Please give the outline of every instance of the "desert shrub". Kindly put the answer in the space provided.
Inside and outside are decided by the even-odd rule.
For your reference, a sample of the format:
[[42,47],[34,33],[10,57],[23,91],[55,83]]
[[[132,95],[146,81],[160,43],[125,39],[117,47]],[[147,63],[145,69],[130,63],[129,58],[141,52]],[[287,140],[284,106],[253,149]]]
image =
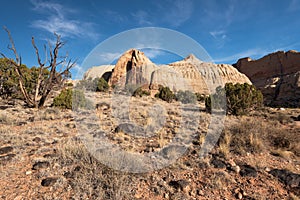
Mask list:
[[[220,152],[226,156],[226,154],[231,153],[242,155],[244,155],[247,153],[258,153],[263,151],[265,147],[264,136],[269,129],[269,127],[267,127],[260,121],[253,119],[241,119],[239,123],[235,123],[230,126],[226,128],[220,136],[218,143],[218,147]],[[266,132],[262,133],[263,130],[266,130]]]
[[0,58],[0,96],[6,99],[7,98],[11,96],[18,91],[18,82],[17,77],[13,68],[10,63],[10,60],[5,58]]
[[90,78],[88,79],[80,80],[78,84],[76,85],[76,89],[83,90],[92,91],[96,91],[97,89],[97,83],[98,83],[97,79],[94,79]]
[[92,104],[89,100],[85,98],[85,96],[83,92],[79,90],[65,89],[61,91],[61,92],[58,96],[54,98],[53,102],[53,106],[68,109],[73,109],[77,110],[79,108],[85,108],[89,109],[92,108]]
[[73,87],[74,86],[73,83],[69,82],[64,85],[67,87]]
[[196,103],[197,99],[197,96],[193,93],[191,91],[185,90],[187,91],[181,91],[181,90],[177,92],[176,95],[176,100],[179,101],[184,104],[190,103],[194,103],[192,104]]
[[202,102],[204,102],[206,98],[207,97],[203,94],[197,93],[195,93],[197,100],[197,101]]
[[[6,99],[9,97],[22,99],[23,97],[19,87],[19,82],[18,77],[14,69],[13,64],[15,62],[6,58],[0,58],[0,96]],[[25,89],[29,95],[34,95],[36,87],[38,77],[39,69],[35,67],[29,68],[25,65],[21,65],[20,70],[22,74],[23,78],[23,84]],[[45,78],[49,75],[49,71],[47,69],[43,69],[42,74],[43,78]],[[42,90],[45,85],[43,80],[40,84],[40,87]]]
[[150,92],[146,90],[142,89],[142,87],[137,88],[133,93],[133,96],[137,97],[148,96],[150,95]]
[[171,103],[174,98],[175,100],[175,96],[174,94],[170,89],[169,87],[165,87],[161,86],[159,89],[159,91],[156,95],[155,93],[155,97],[159,98],[170,103],[170,101]]
[[205,103],[206,111],[211,112],[213,107],[213,109],[224,110],[226,109],[226,102],[225,89],[220,86],[216,88],[216,92],[213,94],[207,97],[206,96]]
[[[246,114],[250,111],[257,108],[262,107],[263,103],[263,98],[262,93],[253,86],[246,83],[242,84],[236,83],[238,84],[227,83],[224,88],[218,87],[215,94],[208,96],[205,101],[206,109],[210,112],[212,108],[219,109],[225,109],[221,107],[226,105],[227,113],[234,115],[242,115]],[[226,102],[223,101],[226,100]]]
[[96,91],[103,92],[107,92],[109,90],[109,86],[107,82],[104,78],[100,77],[102,78],[98,78],[95,80],[97,83]]

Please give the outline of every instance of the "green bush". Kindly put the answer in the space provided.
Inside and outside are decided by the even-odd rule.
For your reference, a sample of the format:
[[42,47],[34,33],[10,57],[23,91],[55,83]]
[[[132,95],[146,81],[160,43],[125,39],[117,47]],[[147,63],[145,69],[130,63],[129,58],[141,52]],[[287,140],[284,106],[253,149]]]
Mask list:
[[103,92],[107,92],[109,90],[109,86],[107,82],[104,78],[100,77],[102,78],[97,78],[96,80],[97,84],[96,91]]
[[138,88],[133,92],[133,96],[138,97],[146,96],[150,96],[150,91],[144,90],[140,87]]
[[[24,98],[20,90],[18,77],[14,69],[13,65],[14,61],[6,58],[0,58],[0,96],[6,99],[7,98],[9,97],[22,99]],[[39,69],[35,67],[29,68],[25,65],[22,65],[20,69],[21,72],[23,77],[24,77],[23,82],[24,86],[26,90],[29,95],[34,95],[35,93],[36,86],[39,70]],[[49,75],[49,71],[45,68],[42,72],[42,76],[45,78]],[[45,87],[45,83],[42,81],[40,84],[40,88]]]
[[177,92],[176,95],[176,100],[179,101],[184,104],[192,103],[195,104],[197,100],[197,98],[195,94],[190,91],[186,90],[187,91],[181,91],[181,90]]
[[76,86],[77,89],[81,90],[85,89],[83,90],[92,91],[96,91],[97,89],[97,84],[98,80],[90,78],[88,79],[80,80],[78,84]]
[[170,101],[171,103],[174,98],[175,100],[175,96],[174,94],[170,89],[169,87],[165,87],[161,86],[159,89],[159,91],[156,95],[155,93],[155,97],[159,98],[170,103]]
[[226,108],[226,102],[225,89],[220,86],[216,88],[216,92],[213,94],[207,97],[206,96],[205,103],[206,111],[211,112],[212,108],[219,110],[225,110]]
[[96,79],[88,78],[90,79],[86,79],[79,81],[79,82],[76,86],[76,88],[81,90],[84,89],[88,91],[92,91],[105,92],[109,90],[109,86],[107,82],[104,78],[94,78]]
[[246,83],[242,84],[237,83],[235,85],[231,83],[226,83],[225,88],[218,87],[215,93],[206,98],[205,102],[206,108],[210,112],[212,108],[217,109],[225,109],[226,104],[226,110],[228,114],[237,115],[242,115],[246,114],[250,111],[257,108],[262,107],[263,103],[263,98],[262,93],[258,90],[256,90],[255,86]]
[[58,96],[54,98],[53,102],[53,106],[68,109],[72,109],[76,110],[79,108],[85,108],[89,109],[92,108],[92,103],[88,100],[85,97],[84,93],[81,91],[79,90],[65,89],[61,91],[61,92]]

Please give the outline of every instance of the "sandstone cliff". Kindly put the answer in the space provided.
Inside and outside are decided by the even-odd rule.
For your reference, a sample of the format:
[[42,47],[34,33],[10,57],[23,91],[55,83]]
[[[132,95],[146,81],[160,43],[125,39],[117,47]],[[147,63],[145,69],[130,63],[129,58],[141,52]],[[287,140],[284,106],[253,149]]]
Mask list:
[[193,88],[191,89],[202,94],[207,94],[211,93],[216,86],[220,85],[224,86],[227,82],[238,83],[246,83],[251,84],[251,81],[243,74],[239,72],[233,66],[225,64],[218,64],[203,62],[198,59],[192,54],[187,57],[181,61],[176,62],[169,64],[175,71],[180,73],[189,86]]
[[247,75],[255,86],[262,91],[265,99],[265,103],[270,105],[279,106],[295,106],[299,107],[300,105],[299,98],[300,100],[300,53],[295,51],[289,51],[287,52],[279,51],[274,53],[267,55],[257,60],[253,60],[250,58],[245,58],[238,60],[235,66],[241,72]]
[[112,85],[118,85],[123,86],[128,84],[135,85],[150,85],[152,72],[153,73],[157,68],[157,66],[148,59],[144,54],[144,53],[138,50],[134,49],[129,49],[131,50],[126,51],[119,59],[116,64],[110,80],[109,83]]
[[185,90],[189,90],[203,94],[210,94],[219,85],[223,85],[228,82],[237,83],[247,83],[251,84],[250,80],[231,65],[207,63],[201,61],[192,54],[182,60],[166,65],[156,65],[144,55],[144,53],[135,49],[130,49],[123,54],[116,63],[115,67],[111,66],[100,66],[99,69],[95,68],[90,69],[85,75],[85,77],[100,77],[111,71],[111,75],[108,81],[110,85],[119,85],[117,86],[133,85],[142,86],[151,89],[158,89],[158,85],[168,86],[172,91]]
[[108,81],[110,78],[112,72],[115,66],[113,65],[103,65],[101,66],[95,66],[91,68],[86,71],[83,77],[83,79],[92,79],[104,77],[103,78]]

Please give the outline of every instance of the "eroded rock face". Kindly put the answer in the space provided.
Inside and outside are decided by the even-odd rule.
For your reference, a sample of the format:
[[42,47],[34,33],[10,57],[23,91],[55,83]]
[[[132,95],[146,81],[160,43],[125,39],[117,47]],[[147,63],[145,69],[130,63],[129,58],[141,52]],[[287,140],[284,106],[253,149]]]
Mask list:
[[116,64],[110,80],[111,81],[109,81],[111,85],[117,85],[121,86],[128,85],[150,85],[151,78],[152,72],[156,70],[157,66],[148,59],[144,54],[144,53],[138,50],[134,49],[129,49],[131,50],[126,51],[119,59]]
[[236,64],[236,68],[241,72],[247,75],[255,86],[262,91],[266,104],[278,106],[295,106],[299,107],[300,105],[300,53],[295,51],[289,51],[287,52],[280,51],[267,55],[257,60],[253,60],[250,58],[244,58],[239,60]]
[[219,85],[224,86],[227,82],[236,83],[246,83],[251,84],[251,81],[243,74],[239,72],[233,66],[225,64],[218,64],[203,62],[198,59],[193,55],[191,54],[183,60],[169,64],[175,71],[180,73],[184,79],[192,89],[194,91],[203,94],[208,94],[212,93],[214,89]]
[[90,73],[98,77],[97,70],[100,72],[100,76],[102,77],[107,68],[112,71],[109,81],[109,85],[119,85],[117,86],[133,85],[142,86],[151,89],[158,89],[159,85],[167,86],[175,92],[181,90],[188,90],[204,94],[211,94],[218,85],[223,85],[228,82],[237,83],[247,83],[251,84],[250,80],[231,65],[207,63],[201,61],[192,54],[182,60],[166,65],[156,65],[149,60],[141,51],[134,49],[130,49],[121,56],[117,62],[114,68],[110,66],[111,67],[100,66],[101,69],[92,69],[86,73],[85,77],[91,77]]
[[103,78],[108,81],[110,78],[113,70],[115,66],[113,65],[104,65],[100,66],[95,66],[87,70],[84,75],[83,79],[92,79],[104,77]]

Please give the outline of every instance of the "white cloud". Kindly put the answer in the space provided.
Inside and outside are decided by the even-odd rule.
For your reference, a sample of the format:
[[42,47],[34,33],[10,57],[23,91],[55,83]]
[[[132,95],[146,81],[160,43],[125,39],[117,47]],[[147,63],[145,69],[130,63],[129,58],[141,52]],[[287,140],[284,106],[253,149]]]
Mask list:
[[92,39],[96,39],[99,35],[93,31],[93,24],[88,22],[79,21],[79,20],[68,19],[66,14],[75,12],[74,10],[67,8],[61,5],[61,4],[42,1],[31,0],[34,7],[33,10],[37,12],[43,13],[47,13],[48,17],[44,19],[35,20],[31,24],[32,27],[40,29],[47,31],[51,33],[57,33],[65,37],[88,37]]

